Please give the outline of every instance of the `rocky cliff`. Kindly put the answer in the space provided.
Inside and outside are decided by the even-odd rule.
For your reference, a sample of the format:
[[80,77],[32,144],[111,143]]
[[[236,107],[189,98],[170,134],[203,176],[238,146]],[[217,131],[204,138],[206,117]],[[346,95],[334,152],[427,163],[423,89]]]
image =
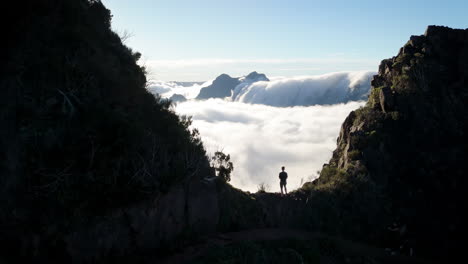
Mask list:
[[381,61],[378,74],[373,78],[371,92],[366,106],[351,113],[343,123],[332,159],[324,167],[318,180],[308,186],[318,198],[329,194],[334,200],[334,206],[340,211],[334,213],[333,222],[344,228],[339,232],[379,243],[380,235],[395,220],[407,229],[406,236],[420,254],[445,258],[460,253],[461,233],[467,220],[462,213],[466,209],[465,195],[467,184],[466,172],[467,168],[468,82],[468,30],[456,29],[430,25],[423,36],[412,36],[395,57]]
[[169,102],[151,94],[146,89],[145,69],[136,64],[141,54],[123,45],[119,36],[110,29],[111,14],[100,1],[76,0],[27,0],[8,4],[13,18],[7,29],[8,41],[3,42],[0,87],[0,227],[0,258],[10,259],[15,264],[21,259],[30,262],[81,262],[102,261],[108,257],[137,256],[137,253],[168,245],[187,234],[208,233],[215,229],[219,213],[215,183],[203,179],[214,176],[197,132],[189,130],[190,119],[179,117],[171,110]]

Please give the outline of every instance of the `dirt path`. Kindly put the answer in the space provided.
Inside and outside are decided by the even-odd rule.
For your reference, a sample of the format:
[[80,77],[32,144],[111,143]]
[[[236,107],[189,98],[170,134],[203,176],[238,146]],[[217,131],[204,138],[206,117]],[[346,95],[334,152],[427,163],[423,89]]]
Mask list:
[[[242,241],[266,241],[290,239],[299,240],[307,240],[311,241],[321,239],[328,239],[334,241],[341,252],[347,255],[364,256],[376,259],[382,260],[382,263],[429,263],[417,259],[399,255],[395,256],[391,256],[383,249],[370,246],[318,233],[310,232],[302,230],[288,229],[253,229],[237,232],[226,233],[220,234],[216,234],[205,238],[198,244],[187,247],[180,252],[165,259],[157,263],[187,263],[191,260],[203,255],[214,246],[223,246]],[[322,262],[326,263],[325,258]]]

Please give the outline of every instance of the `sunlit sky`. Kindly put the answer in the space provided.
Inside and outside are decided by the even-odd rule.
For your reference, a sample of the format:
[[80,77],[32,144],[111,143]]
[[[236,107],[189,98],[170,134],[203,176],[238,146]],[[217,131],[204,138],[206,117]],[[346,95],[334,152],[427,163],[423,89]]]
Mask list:
[[411,35],[422,35],[428,25],[444,25],[456,28],[468,28],[468,1],[396,0],[389,1],[367,0],[351,1],[321,0],[248,0],[225,1],[221,0],[103,0],[104,4],[110,9],[113,15],[113,30],[122,33],[127,30],[132,35],[125,43],[133,49],[142,53],[143,57],[140,63],[145,65],[150,69],[151,78],[169,81],[204,81],[212,79],[222,73],[227,73],[233,76],[245,75],[254,70],[265,73],[269,76],[289,76],[312,75],[338,71],[377,70],[379,62],[383,59],[394,56]]

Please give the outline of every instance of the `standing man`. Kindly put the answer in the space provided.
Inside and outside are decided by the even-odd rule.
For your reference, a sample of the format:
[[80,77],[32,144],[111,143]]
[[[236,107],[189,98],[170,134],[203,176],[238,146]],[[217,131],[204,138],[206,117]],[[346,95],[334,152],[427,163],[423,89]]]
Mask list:
[[285,168],[286,167],[282,166],[282,172],[279,173],[280,183],[281,193],[283,196],[283,188],[284,186],[285,194],[287,194],[287,190],[286,186],[287,182],[286,181],[288,177],[287,173],[285,172]]

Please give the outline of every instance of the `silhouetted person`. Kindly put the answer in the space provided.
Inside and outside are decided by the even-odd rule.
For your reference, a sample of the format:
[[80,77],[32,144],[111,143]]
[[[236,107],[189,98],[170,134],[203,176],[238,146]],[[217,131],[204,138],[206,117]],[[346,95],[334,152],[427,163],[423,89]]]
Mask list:
[[287,173],[284,171],[285,169],[284,165],[281,169],[282,169],[282,172],[279,173],[280,183],[281,192],[283,195],[283,188],[284,186],[285,194],[287,194],[287,189],[286,187],[287,181],[286,181],[288,177]]

